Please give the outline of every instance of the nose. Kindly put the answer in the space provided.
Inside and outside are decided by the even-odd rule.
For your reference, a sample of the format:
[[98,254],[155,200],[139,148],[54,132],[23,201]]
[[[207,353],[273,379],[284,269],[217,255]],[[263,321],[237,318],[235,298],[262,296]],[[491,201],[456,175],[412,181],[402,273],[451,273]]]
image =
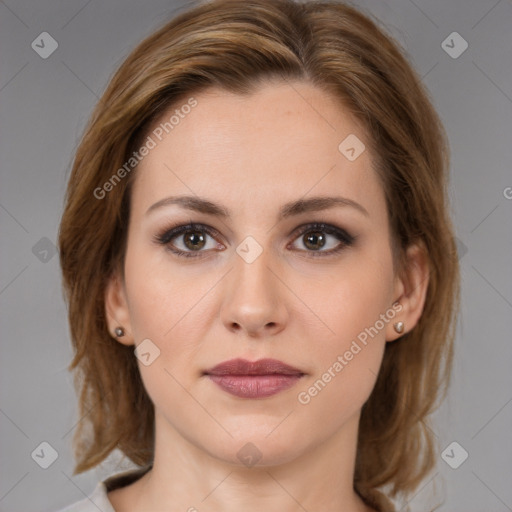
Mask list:
[[220,313],[221,320],[228,330],[235,333],[242,333],[250,337],[267,337],[278,333],[283,330],[288,318],[285,297],[285,287],[277,276],[279,272],[275,269],[268,250],[264,250],[257,259],[249,263],[237,254],[234,255],[234,268],[228,273],[224,291],[224,295]]

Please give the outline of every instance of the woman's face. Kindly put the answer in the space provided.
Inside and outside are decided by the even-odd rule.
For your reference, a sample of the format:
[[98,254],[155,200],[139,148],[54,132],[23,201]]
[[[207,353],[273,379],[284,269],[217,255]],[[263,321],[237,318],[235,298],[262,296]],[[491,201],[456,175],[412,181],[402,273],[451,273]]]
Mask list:
[[[325,92],[304,83],[268,83],[251,96],[238,96],[216,88],[193,96],[197,102],[193,108],[173,107],[148,133],[155,144],[138,166],[132,192],[124,286],[108,288],[107,311],[129,332],[122,342],[139,345],[139,367],[147,391],[155,405],[157,428],[175,434],[214,457],[239,464],[244,453],[261,457],[260,465],[289,461],[357,424],[361,408],[372,392],[387,340],[396,338],[392,325],[400,319],[399,306],[392,307],[402,292],[401,281],[394,275],[385,197],[371,161],[368,142],[354,118]],[[299,371],[285,376],[279,366],[256,368],[257,375],[235,376],[249,369],[231,367],[232,375],[214,376],[207,371],[224,361],[241,358],[252,362],[271,357]],[[196,224],[186,232],[170,233],[171,228]],[[181,116],[163,129],[177,108]]]

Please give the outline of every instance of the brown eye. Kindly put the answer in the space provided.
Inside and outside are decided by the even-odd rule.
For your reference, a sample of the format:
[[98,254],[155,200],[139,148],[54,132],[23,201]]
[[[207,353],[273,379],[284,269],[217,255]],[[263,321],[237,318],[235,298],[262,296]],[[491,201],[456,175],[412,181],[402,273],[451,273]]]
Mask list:
[[203,233],[199,231],[187,231],[182,235],[185,246],[189,249],[194,251],[202,249],[206,245],[205,237]]
[[310,232],[304,235],[303,238],[304,245],[309,249],[313,250],[317,250],[321,248],[325,245],[326,241],[324,233],[319,232]]
[[216,241],[219,236],[217,231],[210,227],[201,224],[191,223],[193,224],[180,225],[170,228],[160,234],[156,235],[154,239],[157,243],[165,246],[171,252],[179,256],[188,257],[195,257],[204,256],[212,250],[222,250],[224,246]]
[[345,230],[329,224],[323,223],[312,223],[301,227],[293,244],[292,245],[301,252],[313,257],[334,255],[342,250],[351,246],[355,242],[355,237],[351,235]]

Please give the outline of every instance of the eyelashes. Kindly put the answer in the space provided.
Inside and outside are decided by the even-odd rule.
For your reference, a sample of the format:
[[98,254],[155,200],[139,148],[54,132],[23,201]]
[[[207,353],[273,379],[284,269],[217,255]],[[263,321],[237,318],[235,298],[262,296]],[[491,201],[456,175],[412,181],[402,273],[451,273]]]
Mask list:
[[[169,227],[153,237],[155,243],[165,246],[166,249],[180,257],[191,258],[204,257],[213,249],[221,250],[226,247],[215,239],[221,238],[220,233],[212,227],[199,223],[189,223]],[[314,248],[320,244],[320,248],[295,249],[312,257],[329,257],[353,245],[356,237],[350,234],[346,230],[324,222],[314,222],[298,227],[292,234],[292,244],[301,237],[300,242],[307,248],[310,243]],[[329,245],[329,236],[334,238],[339,242],[335,247],[324,251],[324,247]],[[179,249],[171,242],[181,236],[182,245],[188,250]],[[188,236],[187,241],[195,248],[190,250],[183,242],[184,235]],[[208,247],[208,236],[214,240],[213,247]],[[306,239],[303,235],[309,235]]]

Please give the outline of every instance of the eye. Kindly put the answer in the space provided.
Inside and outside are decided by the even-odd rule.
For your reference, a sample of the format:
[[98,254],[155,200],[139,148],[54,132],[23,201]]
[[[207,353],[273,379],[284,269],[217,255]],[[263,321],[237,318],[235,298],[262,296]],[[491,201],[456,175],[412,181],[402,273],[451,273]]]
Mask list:
[[305,249],[301,249],[301,251],[311,253],[310,255],[314,257],[321,256],[326,256],[334,254],[353,244],[355,238],[344,230],[335,226],[323,223],[314,223],[301,227],[298,236],[295,240],[299,241]]
[[[197,257],[207,250],[225,247],[212,238],[219,236],[215,229],[199,224],[193,224],[182,225],[168,229],[155,237],[158,243],[166,246],[172,252],[180,256],[189,257]],[[178,242],[171,242],[176,239]],[[213,240],[208,240],[209,237]]]
[[[190,223],[190,224],[174,226],[155,236],[155,242],[165,246],[169,251],[182,257],[200,257],[211,250],[216,249],[222,250],[226,247],[217,241],[221,236],[215,229],[202,224]],[[313,257],[332,255],[353,244],[355,237],[349,234],[345,230],[326,223],[311,223],[296,229],[294,242],[299,241],[305,249],[298,250]],[[292,242],[291,247],[297,250]]]

